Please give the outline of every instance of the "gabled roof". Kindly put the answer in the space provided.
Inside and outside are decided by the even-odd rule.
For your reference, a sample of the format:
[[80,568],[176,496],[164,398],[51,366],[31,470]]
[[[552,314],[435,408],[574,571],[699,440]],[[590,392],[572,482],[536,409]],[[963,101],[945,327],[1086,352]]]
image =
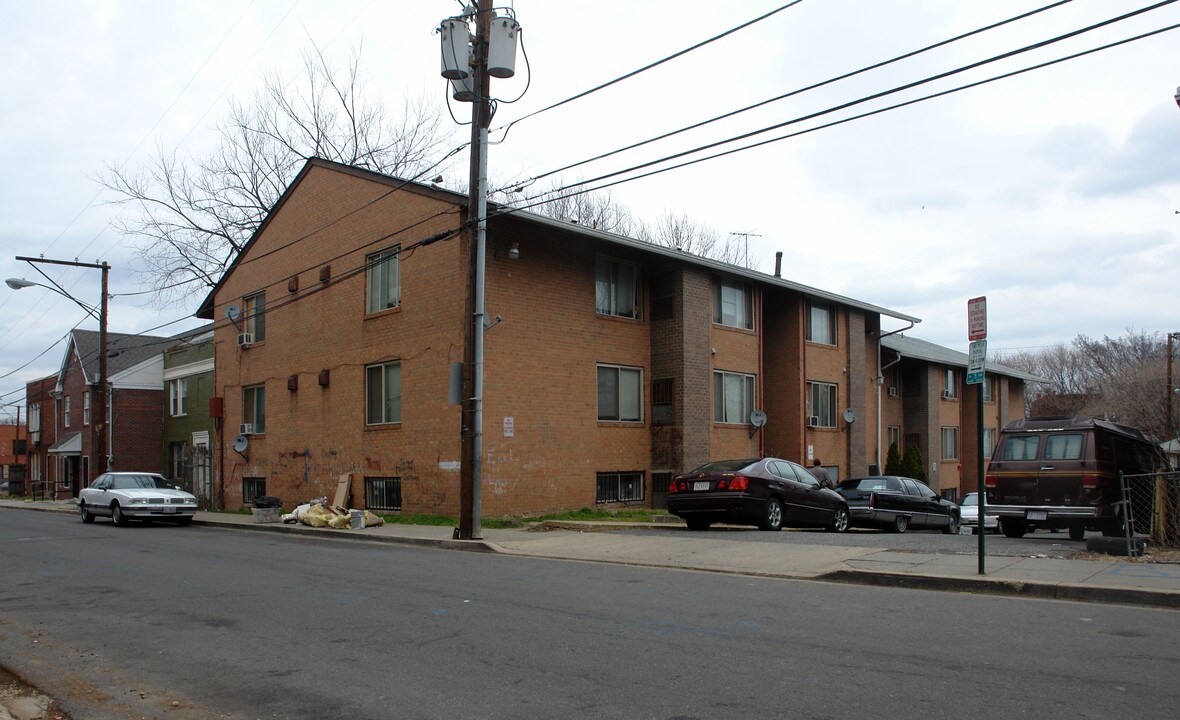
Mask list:
[[[967,368],[969,363],[969,355],[919,339],[907,337],[901,334],[883,336],[881,342],[882,347],[899,353],[902,357],[916,359],[952,367]],[[1016,378],[1029,382],[1048,382],[1043,378],[987,360],[985,364],[985,372]]]
[[[599,230],[525,211],[515,210],[508,206],[489,203],[488,218],[489,225],[496,225],[496,219],[507,214],[524,222],[540,225],[584,238],[610,243],[745,279],[766,285],[793,290],[809,298],[835,303],[913,323],[922,322],[916,317],[760,272],[699,256],[676,249]],[[463,206],[467,204],[467,196],[453,192],[404,180],[368,170],[317,158],[310,158],[273,207],[265,219],[193,315],[201,318],[214,319],[214,298],[226,280],[282,207],[311,168],[319,167],[360,177],[406,191],[424,195]]]
[[[155,355],[162,353],[168,338],[156,336],[114,333],[108,332],[107,343],[107,372],[109,377],[134,366]],[[74,329],[71,333],[63,357],[61,368],[63,372],[68,362],[72,351],[76,349],[82,367],[85,384],[97,383],[100,351],[100,332]],[[60,390],[60,379],[65,373],[58,372]]]

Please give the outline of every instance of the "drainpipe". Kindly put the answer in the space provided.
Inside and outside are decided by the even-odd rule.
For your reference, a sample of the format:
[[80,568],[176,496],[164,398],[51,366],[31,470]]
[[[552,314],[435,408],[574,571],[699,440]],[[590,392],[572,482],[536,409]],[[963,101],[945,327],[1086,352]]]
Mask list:
[[885,333],[880,334],[877,341],[877,365],[876,390],[876,446],[875,450],[878,472],[883,474],[884,470],[881,455],[882,404],[881,393],[881,388],[884,380],[883,371],[888,368],[900,362],[902,354],[898,353],[896,359],[883,367],[881,363],[881,342],[885,337],[902,333],[914,327],[916,323],[912,321],[907,327]]

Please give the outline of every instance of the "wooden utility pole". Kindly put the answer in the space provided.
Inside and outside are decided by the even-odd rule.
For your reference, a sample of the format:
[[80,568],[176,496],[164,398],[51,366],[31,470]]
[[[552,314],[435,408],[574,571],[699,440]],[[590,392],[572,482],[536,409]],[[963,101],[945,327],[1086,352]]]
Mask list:
[[486,227],[487,137],[490,120],[490,79],[487,72],[488,42],[493,10],[489,0],[476,0],[476,31],[473,47],[474,64],[470,86],[475,95],[472,108],[471,151],[467,221],[470,229],[468,290],[466,307],[468,320],[464,356],[464,383],[461,470],[459,539],[481,539],[482,433],[484,301]]

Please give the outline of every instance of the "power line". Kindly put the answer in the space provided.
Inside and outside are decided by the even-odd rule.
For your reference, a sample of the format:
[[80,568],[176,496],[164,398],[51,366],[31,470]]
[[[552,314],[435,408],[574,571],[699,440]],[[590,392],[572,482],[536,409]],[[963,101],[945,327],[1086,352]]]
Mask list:
[[[657,165],[788,126],[816,118],[922,85],[1053,44],[1171,4],[1178,0],[1163,1],[1062,35],[918,80],[776,124],[616,171],[566,185],[545,195],[561,192],[567,189],[585,185]],[[1177,26],[1171,26],[1069,56],[960,87],[843,120],[819,126],[803,132],[788,135],[699,159],[635,177],[644,177],[764,145],[773,142],[901,107],[1045,67],[1174,29]],[[537,195],[527,198],[525,202],[535,201],[521,207],[523,209],[582,193],[577,193],[536,201],[544,195]],[[615,182],[593,188],[600,189],[620,183]]]

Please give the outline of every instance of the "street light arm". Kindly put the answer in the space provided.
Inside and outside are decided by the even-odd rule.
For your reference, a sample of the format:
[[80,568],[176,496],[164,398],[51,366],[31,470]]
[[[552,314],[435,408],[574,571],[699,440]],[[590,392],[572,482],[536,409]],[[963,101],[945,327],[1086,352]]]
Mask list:
[[82,308],[92,317],[97,320],[100,320],[99,312],[97,308],[81,301],[71,295],[58,287],[43,284],[18,278],[8,278],[5,282],[11,289],[18,290],[34,286],[44,288],[60,295],[70,300]]

